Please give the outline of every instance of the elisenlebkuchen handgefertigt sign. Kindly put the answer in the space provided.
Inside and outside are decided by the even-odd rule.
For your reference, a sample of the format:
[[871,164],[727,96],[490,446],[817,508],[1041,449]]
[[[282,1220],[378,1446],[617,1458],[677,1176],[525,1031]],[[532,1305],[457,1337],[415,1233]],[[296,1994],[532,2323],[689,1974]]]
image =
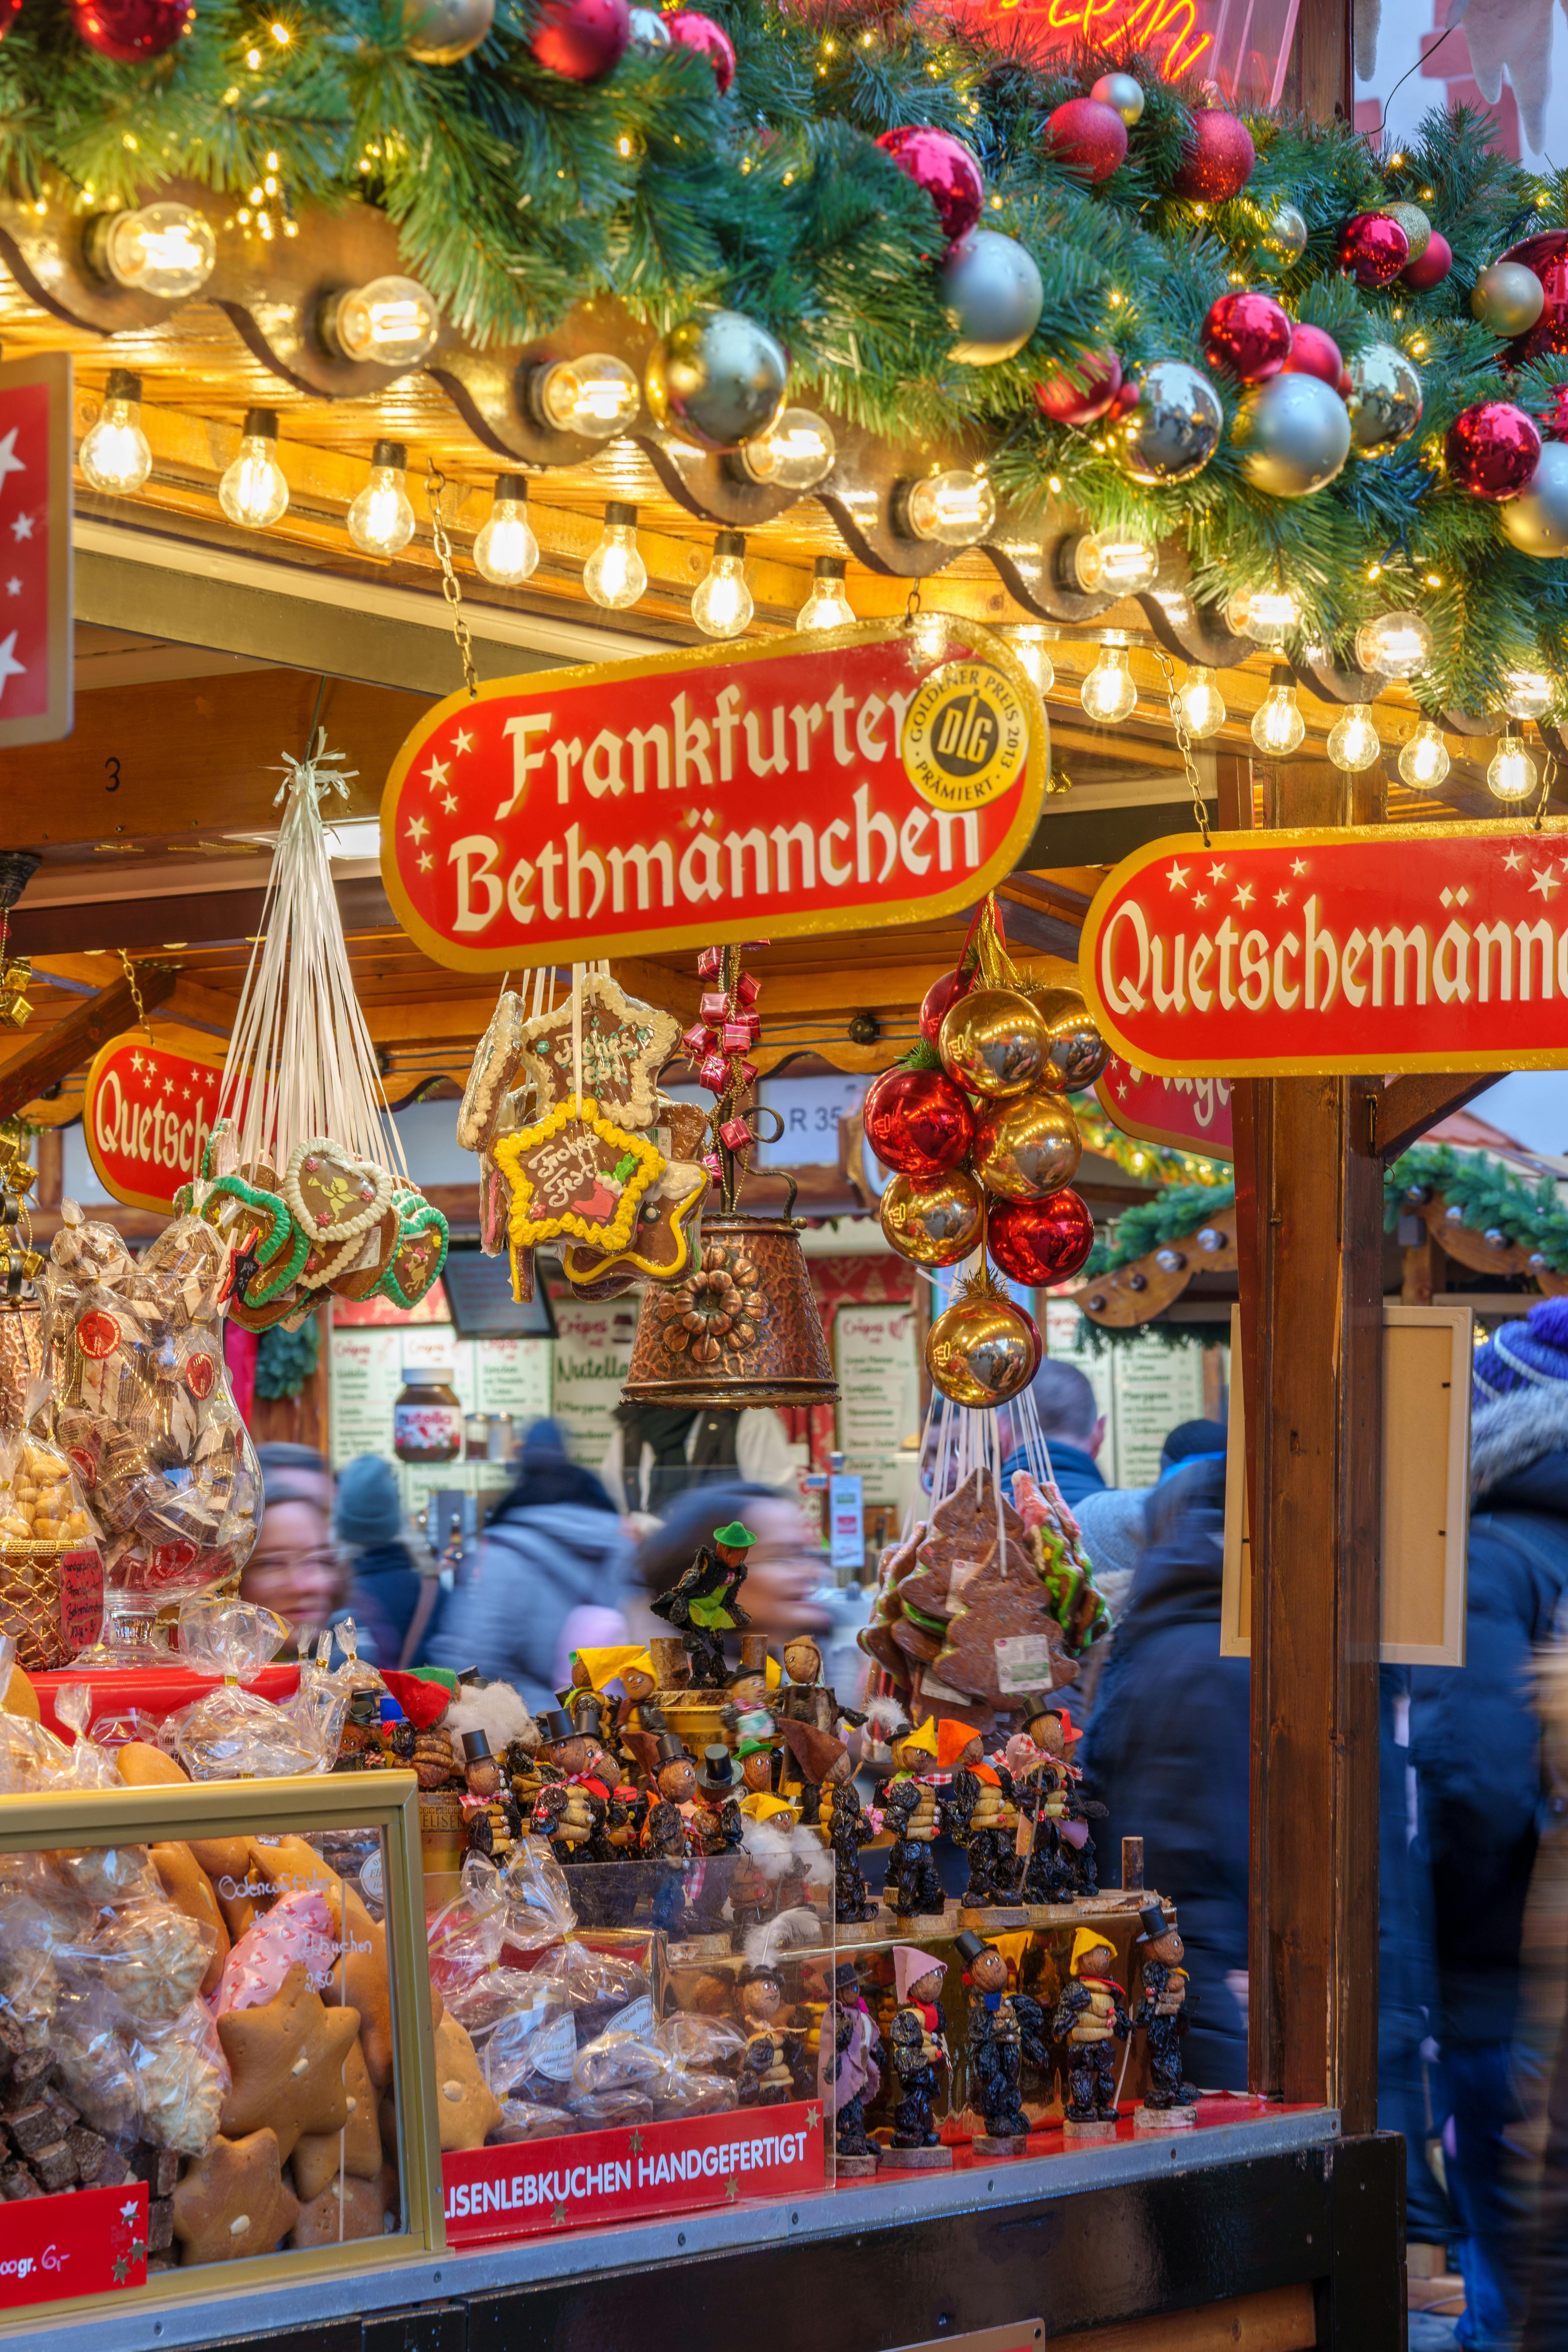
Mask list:
[[1197,1076],[1568,1066],[1568,828],[1557,820],[1540,832],[1516,822],[1216,835],[1206,846],[1195,834],[1150,843],[1116,867],[1094,899],[1082,935],[1079,970],[1089,1001],[1112,1049],[1141,1071]]
[[1047,721],[1034,685],[1004,641],[973,623],[941,617],[907,625],[875,624],[498,682],[449,698],[425,716],[398,753],[382,807],[382,867],[388,893],[404,929],[436,961],[462,970],[505,970],[717,941],[778,938],[919,920],[971,908],[1023,857],[1036,827],[1049,768]]

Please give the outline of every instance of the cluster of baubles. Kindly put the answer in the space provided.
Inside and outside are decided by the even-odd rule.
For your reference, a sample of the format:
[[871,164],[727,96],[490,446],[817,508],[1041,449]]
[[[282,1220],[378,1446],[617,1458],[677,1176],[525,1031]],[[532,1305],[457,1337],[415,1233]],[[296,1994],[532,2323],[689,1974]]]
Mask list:
[[[879,1160],[893,1172],[882,1194],[879,1221],[893,1249],[920,1265],[945,1266],[986,1251],[1004,1274],[1028,1286],[1061,1283],[1080,1271],[1093,1244],[1092,1219],[1072,1185],[1082,1147],[1068,1095],[1094,1084],[1110,1056],[1079,992],[1068,987],[973,985],[955,971],[932,984],[921,1011],[921,1036],[939,1056],[940,1067],[902,1066],[884,1074],[868,1089],[863,1110],[864,1134]],[[1033,1376],[1033,1364],[1013,1386],[995,1393],[963,1354],[938,1348],[931,1355],[937,1386],[957,1402],[996,1405]],[[985,1307],[986,1328],[1032,1320],[1005,1297],[991,1296]],[[970,1297],[946,1311],[973,1319],[975,1302]],[[1016,1373],[1024,1358],[1015,1349],[1007,1359]]]

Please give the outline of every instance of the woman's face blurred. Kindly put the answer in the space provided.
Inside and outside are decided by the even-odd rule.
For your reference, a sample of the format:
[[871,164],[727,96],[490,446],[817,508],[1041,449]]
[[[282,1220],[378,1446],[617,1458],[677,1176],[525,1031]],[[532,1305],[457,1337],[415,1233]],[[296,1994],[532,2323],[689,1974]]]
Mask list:
[[745,1521],[757,1539],[749,1555],[747,1576],[738,1596],[752,1622],[752,1629],[776,1643],[793,1633],[819,1631],[832,1624],[830,1613],[809,1598],[824,1574],[823,1556],[803,1511],[792,1501],[747,1499]]
[[338,1601],[342,1575],[325,1515],[308,1501],[295,1500],[272,1506],[265,1511],[257,1547],[241,1575],[240,1592],[244,1601],[273,1610],[289,1623],[300,1643],[326,1625]]

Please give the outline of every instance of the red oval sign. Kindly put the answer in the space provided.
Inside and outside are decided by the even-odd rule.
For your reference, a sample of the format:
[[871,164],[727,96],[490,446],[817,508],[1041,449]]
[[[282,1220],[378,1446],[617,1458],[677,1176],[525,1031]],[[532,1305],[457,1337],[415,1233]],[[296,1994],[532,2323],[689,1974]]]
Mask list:
[[178,1190],[194,1178],[217,1112],[224,1061],[150,1042],[140,1030],[115,1037],[97,1054],[89,1072],[84,1099],[84,1129],[92,1165],[110,1196],[128,1205],[168,1213]]

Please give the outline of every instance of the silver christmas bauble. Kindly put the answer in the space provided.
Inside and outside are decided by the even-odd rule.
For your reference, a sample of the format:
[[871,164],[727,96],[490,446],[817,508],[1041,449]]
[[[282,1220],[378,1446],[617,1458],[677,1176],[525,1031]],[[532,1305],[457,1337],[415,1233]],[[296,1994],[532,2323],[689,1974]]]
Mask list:
[[1113,71],[1100,76],[1093,84],[1089,94],[1093,100],[1112,109],[1129,129],[1140,121],[1145,108],[1145,96],[1142,87],[1136,78],[1127,73]]
[[646,52],[668,47],[671,38],[665,18],[657,9],[645,7],[635,7],[630,10],[631,46]]
[[407,0],[405,14],[405,43],[409,56],[422,63],[440,66],[457,62],[476,50],[490,31],[495,15],[495,0]]
[[645,386],[649,407],[658,424],[710,450],[728,451],[770,427],[784,404],[790,362],[782,346],[765,328],[741,313],[720,310],[691,316],[679,322],[655,347],[647,363]]
[[1479,273],[1472,293],[1470,306],[1473,316],[1494,335],[1511,338],[1528,333],[1539,321],[1546,301],[1543,281],[1531,269],[1518,262],[1499,261]]
[[1298,207],[1281,199],[1272,209],[1259,244],[1259,257],[1277,271],[1290,267],[1305,251],[1309,235],[1306,220]]
[[1568,444],[1549,441],[1543,445],[1533,477],[1518,497],[1500,503],[1496,510],[1505,536],[1516,549],[1532,557],[1546,559],[1568,555]]
[[1351,421],[1343,401],[1331,385],[1309,374],[1279,374],[1245,394],[1231,436],[1242,453],[1242,468],[1251,485],[1273,495],[1290,499],[1311,494],[1333,479],[1343,467],[1351,446]]
[[1174,359],[1154,362],[1140,377],[1136,404],[1123,415],[1117,427],[1119,463],[1134,480],[1146,484],[1179,482],[1194,477],[1208,463],[1219,443],[1223,419],[1220,402],[1210,382],[1194,367]]
[[1363,457],[1381,456],[1407,439],[1419,424],[1423,404],[1423,388],[1419,373],[1403,352],[1386,341],[1370,344],[1347,363],[1352,386],[1344,400],[1350,415],[1353,453]]
[[942,271],[942,287],[949,319],[958,336],[948,356],[964,365],[989,365],[1015,355],[1029,339],[1041,315],[1044,290],[1037,268],[1028,251],[1016,240],[997,232],[977,229],[953,247]]

